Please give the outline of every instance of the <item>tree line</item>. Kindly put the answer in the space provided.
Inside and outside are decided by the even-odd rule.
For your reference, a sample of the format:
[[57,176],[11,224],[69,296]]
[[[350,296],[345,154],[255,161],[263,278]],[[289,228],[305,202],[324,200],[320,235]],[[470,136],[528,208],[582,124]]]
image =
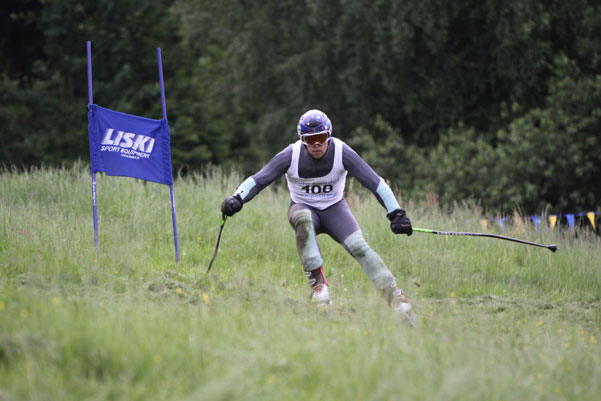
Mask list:
[[298,117],[309,108],[320,108],[332,118],[334,134],[354,147],[379,173],[401,191],[403,197],[420,196],[430,190],[446,201],[477,199],[488,212],[507,212],[517,207],[527,213],[580,211],[601,207],[601,7],[596,1],[526,0],[489,1],[423,0],[360,0],[251,2],[243,0],[151,0],[143,2],[132,0],[9,0],[0,4],[2,23],[0,39],[0,129],[2,164],[10,166],[50,165],[88,157],[87,116],[86,40],[93,42],[94,102],[108,108],[156,119],[162,118],[155,47],[162,50],[174,169],[182,173],[212,165],[241,169],[247,175],[257,170],[276,152],[295,140]]

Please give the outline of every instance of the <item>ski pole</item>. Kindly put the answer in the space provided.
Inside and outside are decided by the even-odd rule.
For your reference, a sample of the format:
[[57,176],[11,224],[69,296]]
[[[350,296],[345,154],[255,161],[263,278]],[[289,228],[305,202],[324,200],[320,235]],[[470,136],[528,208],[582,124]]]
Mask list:
[[217,254],[223,229],[227,219],[227,217],[224,213],[222,216],[222,223],[220,227],[216,244],[215,249],[207,270],[205,274],[208,274],[212,266]]
[[536,246],[546,248],[553,252],[555,252],[559,249],[556,244],[549,245],[545,245],[513,238],[509,237],[492,234],[484,233],[460,232],[454,232],[433,230],[427,229],[417,228],[413,228],[413,231],[442,235],[472,236],[487,237],[511,241],[528,245]]

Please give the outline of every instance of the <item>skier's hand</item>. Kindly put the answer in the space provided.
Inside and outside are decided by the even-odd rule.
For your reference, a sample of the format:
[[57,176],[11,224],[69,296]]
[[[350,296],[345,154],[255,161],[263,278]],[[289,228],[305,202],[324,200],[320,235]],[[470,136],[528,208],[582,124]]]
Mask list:
[[221,211],[224,215],[228,216],[232,216],[241,210],[243,205],[243,202],[240,195],[228,196],[222,203],[221,206]]
[[413,231],[412,227],[411,222],[407,216],[406,217],[406,212],[402,209],[397,209],[387,215],[387,217],[391,222],[391,229],[393,233],[398,234],[407,234],[409,237]]

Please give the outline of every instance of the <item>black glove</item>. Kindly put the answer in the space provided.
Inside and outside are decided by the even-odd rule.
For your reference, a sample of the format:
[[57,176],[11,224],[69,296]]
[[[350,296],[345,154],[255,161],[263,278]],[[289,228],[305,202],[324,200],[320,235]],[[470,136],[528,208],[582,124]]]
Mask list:
[[228,216],[232,216],[241,210],[243,205],[243,202],[239,194],[238,195],[230,196],[226,198],[223,202],[221,206],[221,210],[224,215]]
[[409,237],[413,231],[412,227],[411,222],[407,216],[406,217],[406,212],[402,209],[397,209],[387,215],[387,217],[391,222],[391,229],[393,233],[398,234],[407,234]]

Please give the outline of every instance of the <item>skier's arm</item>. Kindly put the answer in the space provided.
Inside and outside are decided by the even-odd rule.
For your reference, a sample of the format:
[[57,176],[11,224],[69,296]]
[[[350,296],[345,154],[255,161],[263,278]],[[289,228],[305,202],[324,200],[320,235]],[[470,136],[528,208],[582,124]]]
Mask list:
[[404,234],[411,235],[413,230],[411,223],[404,210],[400,208],[399,204],[390,188],[382,178],[378,176],[368,164],[351,148],[345,144],[343,148],[343,165],[348,172],[375,195],[378,200],[387,210],[387,217],[391,223],[391,230],[396,234]]
[[252,176],[247,178],[235,191],[234,196],[239,195],[243,203],[246,203],[253,199],[258,193],[274,181],[286,173],[290,165],[292,156],[292,146],[289,146],[277,154],[258,172]]
[[359,181],[365,187],[372,192],[385,209],[390,213],[401,208],[388,184],[379,176],[375,172],[350,146],[344,143],[343,150],[343,165],[350,175]]

